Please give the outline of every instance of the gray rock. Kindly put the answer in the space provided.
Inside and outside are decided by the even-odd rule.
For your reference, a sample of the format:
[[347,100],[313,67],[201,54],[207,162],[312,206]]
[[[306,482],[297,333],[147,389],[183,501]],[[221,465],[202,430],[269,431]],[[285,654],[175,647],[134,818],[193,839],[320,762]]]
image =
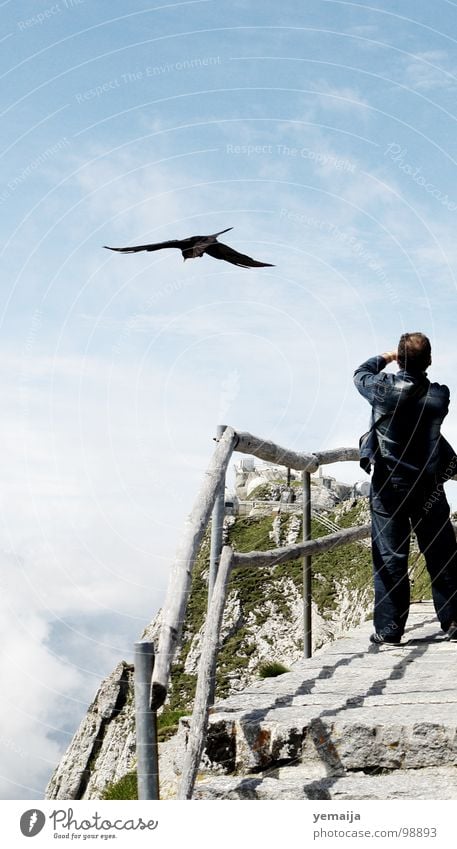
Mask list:
[[129,703],[132,691],[132,677],[133,667],[122,661],[107,679],[101,685],[94,700],[73,739],[71,744],[51,778],[46,791],[46,799],[74,799],[91,798],[93,789],[96,793],[109,782],[118,779],[131,768],[134,755],[133,730],[133,715]]
[[428,768],[375,776],[362,774],[317,778],[311,775],[302,774],[292,775],[292,771],[280,773],[275,777],[264,776],[232,778],[228,779],[214,778],[199,782],[193,797],[198,800],[237,799],[279,800],[317,800],[321,799],[346,800],[429,799],[444,800],[457,798],[457,768]]

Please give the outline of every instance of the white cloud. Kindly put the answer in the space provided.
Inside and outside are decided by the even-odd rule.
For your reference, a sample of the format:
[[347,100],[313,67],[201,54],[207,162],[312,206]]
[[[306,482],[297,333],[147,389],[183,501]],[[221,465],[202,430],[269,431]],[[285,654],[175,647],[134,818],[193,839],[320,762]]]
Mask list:
[[[2,798],[38,797],[42,792],[43,784],[58,760],[60,746],[51,735],[60,726],[60,713],[80,715],[103,677],[121,657],[130,656],[132,644],[160,605],[176,541],[212,446],[205,453],[203,416],[194,409],[194,427],[201,427],[199,451],[184,481],[169,453],[167,429],[160,426],[156,434],[157,387],[164,379],[159,369],[147,371],[146,382],[151,388],[151,398],[140,398],[143,422],[136,420],[138,368],[118,368],[107,383],[110,363],[88,358],[39,356],[36,350],[27,373],[31,384],[23,400],[16,390],[17,360],[2,357],[2,395],[9,418],[2,421],[2,521],[0,532],[4,576],[1,595],[0,636],[4,658],[2,668],[8,682],[7,696],[0,705],[0,774],[5,778],[0,790]],[[88,620],[103,617],[108,634],[118,632],[112,649],[106,649],[103,635],[96,635],[90,651],[99,674],[90,676],[77,667],[91,637],[86,634],[72,644],[70,654],[55,658],[50,624],[70,622],[83,611]],[[168,395],[168,413],[173,421],[179,413]]]
[[319,100],[319,108],[328,109],[339,111],[357,110],[358,112],[365,107],[369,106],[369,101],[359,90],[349,86],[344,86],[332,85],[325,78],[321,78],[314,83],[317,93],[323,95]]
[[[59,745],[50,738],[63,696],[82,701],[88,696],[84,680],[75,667],[58,659],[47,649],[45,642],[49,632],[49,627],[44,617],[26,603],[31,597],[22,592],[22,584],[15,590],[14,581],[8,581],[9,587],[2,586],[0,605],[3,680],[9,684],[3,688],[1,709],[0,756],[0,798],[41,798],[43,785],[59,757]],[[11,578],[17,574],[18,562],[2,553],[3,569],[8,568]]]
[[457,73],[455,68],[449,69],[449,55],[444,51],[428,51],[419,52],[413,57],[409,57],[404,60],[404,66],[405,81],[408,86],[421,92],[431,92],[443,89],[454,89],[457,84]]
[[363,38],[367,37],[368,38],[379,33],[379,28],[374,25],[355,25],[347,29],[347,33]]

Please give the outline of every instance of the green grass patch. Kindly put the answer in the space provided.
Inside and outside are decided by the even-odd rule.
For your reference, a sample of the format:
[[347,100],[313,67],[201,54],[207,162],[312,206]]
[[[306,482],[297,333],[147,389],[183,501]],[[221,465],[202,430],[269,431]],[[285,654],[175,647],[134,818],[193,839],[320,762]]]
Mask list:
[[339,518],[335,519],[333,515],[332,517],[340,526],[342,528],[348,528],[365,524],[367,520],[364,517],[366,512],[367,504],[366,500],[358,499],[354,505],[343,514],[337,514]]
[[189,714],[189,709],[182,709],[175,708],[173,709],[167,704],[164,709],[157,719],[157,734],[158,742],[164,742],[174,735],[178,730],[180,718]]
[[102,800],[138,800],[138,795],[137,776],[136,771],[132,771],[123,776],[121,779],[106,786],[102,796]]
[[[261,484],[251,491],[249,495],[247,495],[246,500],[252,501],[257,500],[264,500],[266,501],[271,500],[271,492],[272,486],[268,483],[264,484]],[[280,483],[278,480],[278,484]]]
[[287,667],[284,666],[281,662],[275,661],[264,661],[259,665],[258,670],[258,674],[260,678],[276,677],[290,671]]
[[178,724],[180,718],[186,715],[186,711],[179,709],[171,709],[167,704],[163,710],[161,714],[157,717],[157,726],[159,730],[169,727],[170,725],[174,725]]

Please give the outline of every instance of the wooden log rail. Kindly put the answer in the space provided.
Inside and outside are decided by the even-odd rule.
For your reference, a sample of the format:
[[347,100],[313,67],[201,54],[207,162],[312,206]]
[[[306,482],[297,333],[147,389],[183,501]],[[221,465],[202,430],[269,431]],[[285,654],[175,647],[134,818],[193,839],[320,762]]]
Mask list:
[[203,538],[220,484],[223,479],[235,445],[237,437],[233,428],[227,427],[218,443],[210,462],[192,511],[186,521],[183,536],[176,554],[169,581],[167,594],[163,608],[162,621],[151,691],[151,709],[157,709],[164,703],[167,693],[171,664],[180,636],[190,589],[193,566]]
[[270,441],[261,439],[246,432],[238,432],[235,450],[242,453],[252,455],[269,462],[299,471],[315,472],[320,466],[342,461],[356,461],[360,458],[358,448],[342,448],[310,453],[295,452],[284,448]]
[[178,796],[179,799],[191,799],[196,777],[204,746],[208,722],[210,695],[213,689],[212,684],[215,680],[217,655],[219,647],[221,625],[227,593],[227,588],[234,560],[233,550],[228,546],[224,546],[220,560],[218,572],[215,583],[206,621],[197,676],[197,684],[190,732],[185,754],[182,774]]
[[314,555],[343,546],[367,537],[370,533],[371,524],[344,530],[313,540],[266,551],[256,551],[245,553],[236,553],[228,546],[224,546],[205,627],[197,676],[197,684],[191,724],[184,760],[178,799],[191,799],[205,741],[208,722],[211,685],[215,677],[222,619],[230,574],[233,566],[265,567],[300,558],[305,555]]
[[268,440],[264,440],[246,432],[237,432],[228,425],[219,440],[210,462],[192,510],[186,521],[183,535],[175,557],[170,576],[166,598],[162,611],[162,621],[151,689],[151,708],[156,710],[164,703],[167,693],[172,660],[180,638],[190,588],[193,566],[209,521],[219,488],[224,479],[233,450],[255,456],[260,459],[300,471],[314,472],[322,465],[343,461],[358,460],[359,453],[357,448],[342,448],[311,453],[303,453],[288,450]]
[[338,531],[316,539],[265,551],[257,551],[238,553],[233,554],[233,566],[251,566],[260,567],[276,565],[305,556],[311,556],[329,551],[340,546],[356,542],[369,536],[372,526],[368,524]]

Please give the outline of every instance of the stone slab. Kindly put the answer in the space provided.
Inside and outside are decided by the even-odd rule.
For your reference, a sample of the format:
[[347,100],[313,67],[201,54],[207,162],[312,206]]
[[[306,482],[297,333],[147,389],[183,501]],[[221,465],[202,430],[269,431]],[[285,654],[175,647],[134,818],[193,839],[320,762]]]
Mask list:
[[193,798],[199,800],[233,799],[284,800],[314,800],[318,799],[347,800],[385,800],[420,799],[453,800],[457,799],[457,768],[431,768],[419,770],[397,771],[388,775],[375,776],[355,774],[332,778],[317,778],[300,774],[294,777],[289,769],[289,774],[276,778],[259,776],[254,778],[215,778],[197,783]]
[[293,762],[322,760],[330,772],[339,772],[349,769],[372,769],[378,766],[388,769],[420,769],[426,767],[453,766],[457,761],[457,645],[444,640],[431,603],[412,606],[404,643],[400,646],[373,647],[368,639],[373,627],[368,622],[315,654],[313,658],[297,662],[290,671],[276,678],[263,680],[215,705],[210,714],[207,751],[210,763],[248,773],[289,760]]

